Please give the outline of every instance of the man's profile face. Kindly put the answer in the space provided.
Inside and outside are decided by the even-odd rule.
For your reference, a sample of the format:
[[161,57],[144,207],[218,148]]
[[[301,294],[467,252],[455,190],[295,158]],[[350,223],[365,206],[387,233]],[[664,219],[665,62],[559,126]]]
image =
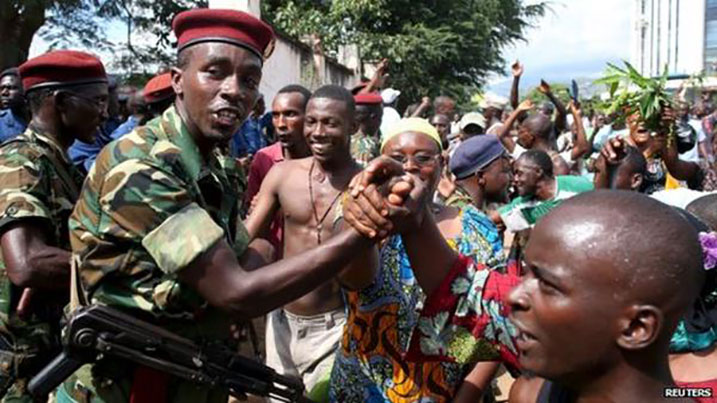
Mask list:
[[506,200],[507,191],[512,179],[512,169],[510,161],[506,155],[493,161],[483,170],[482,174],[485,182],[484,189],[487,197],[491,200]]
[[366,135],[374,137],[378,132],[380,127],[382,115],[382,105],[366,105],[362,104],[360,105],[356,105],[356,111],[355,116],[356,122],[359,126],[359,130]]
[[293,92],[289,93],[280,93],[275,96],[272,105],[272,122],[279,142],[283,148],[290,148],[301,142],[305,142],[304,134],[305,104],[304,96],[298,92]]
[[262,63],[258,56],[243,48],[225,43],[207,42],[194,45],[181,52],[190,52],[189,61],[183,68],[175,68],[172,75],[173,85],[178,98],[186,114],[186,123],[195,136],[199,136],[211,142],[226,142],[234,135],[255,105],[259,93],[258,89],[262,74]]
[[0,80],[0,109],[14,108],[23,104],[23,88],[19,77],[10,74],[3,76]]
[[65,90],[58,91],[55,97],[56,107],[60,115],[60,118],[66,131],[73,134],[75,138],[85,143],[91,144],[94,142],[97,131],[99,127],[108,117],[108,89],[107,84],[102,83],[98,83],[69,88]]
[[345,102],[329,98],[311,98],[307,105],[304,126],[304,135],[314,157],[320,161],[333,161],[336,157],[344,155],[349,148],[351,134],[357,129],[353,116],[348,109]]
[[611,274],[612,269],[605,260],[598,257],[587,258],[586,246],[600,239],[596,234],[600,233],[606,236],[610,233],[609,229],[596,227],[594,222],[583,225],[577,223],[565,228],[541,222],[533,229],[526,248],[525,259],[527,273],[520,284],[511,291],[508,298],[511,308],[510,318],[520,331],[517,340],[520,361],[525,370],[549,379],[569,382],[599,370],[616,358],[614,324],[620,313],[620,307],[614,295],[615,288],[625,285],[615,284],[615,276]]
[[517,191],[520,196],[534,196],[537,190],[537,184],[541,176],[540,170],[537,166],[523,158],[519,158],[515,163],[513,169],[513,183]]

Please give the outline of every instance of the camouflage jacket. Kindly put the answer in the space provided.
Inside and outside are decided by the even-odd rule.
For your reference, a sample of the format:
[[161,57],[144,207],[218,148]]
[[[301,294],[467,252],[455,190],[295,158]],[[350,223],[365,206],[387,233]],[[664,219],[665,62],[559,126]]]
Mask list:
[[[59,248],[70,250],[67,222],[82,184],[82,175],[69,160],[67,154],[54,138],[29,128],[24,133],[0,146],[0,234],[11,224],[24,219],[39,219],[47,230],[48,243]],[[17,317],[15,310],[23,290],[10,282],[5,269],[4,263],[0,262],[0,324],[3,330],[12,334],[16,340],[30,334],[39,335],[41,328],[47,328],[45,321],[39,318],[38,314],[48,319],[47,313],[55,310],[48,306],[43,307],[47,309],[33,310],[32,316],[23,320]],[[56,302],[60,305],[65,303],[64,298],[56,301],[50,297],[50,302]],[[55,314],[49,317],[55,320]],[[66,298],[66,291],[61,295]],[[50,294],[43,293],[45,298]]]
[[359,132],[352,136],[350,149],[352,157],[361,165],[365,166],[372,160],[378,156],[380,151],[380,145],[377,139]]
[[174,107],[170,107],[162,115],[107,146],[102,150],[89,174],[69,223],[73,258],[77,264],[83,292],[88,301],[142,312],[169,330],[193,339],[228,337],[228,318],[214,309],[208,308],[207,303],[194,291],[178,280],[178,273],[221,239],[226,239],[238,255],[242,254],[248,244],[248,235],[238,215],[241,197],[236,175],[228,174],[222,166],[218,152],[204,159]]
[[445,200],[444,205],[461,209],[468,205],[473,205],[473,200],[469,193],[459,185],[456,185],[456,187],[452,194]]

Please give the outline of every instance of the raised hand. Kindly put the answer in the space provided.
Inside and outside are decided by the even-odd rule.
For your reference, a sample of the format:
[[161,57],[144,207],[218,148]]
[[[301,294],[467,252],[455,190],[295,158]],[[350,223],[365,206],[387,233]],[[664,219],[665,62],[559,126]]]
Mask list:
[[519,60],[517,60],[511,65],[511,69],[513,77],[521,77],[524,71],[524,65],[520,64]]
[[529,99],[527,98],[521,102],[518,106],[516,110],[520,112],[526,112],[531,110],[535,107],[534,106],[533,102]]
[[549,84],[545,81],[542,78],[539,87],[538,85],[538,90],[542,93],[547,95],[547,94],[551,93],[551,88]]

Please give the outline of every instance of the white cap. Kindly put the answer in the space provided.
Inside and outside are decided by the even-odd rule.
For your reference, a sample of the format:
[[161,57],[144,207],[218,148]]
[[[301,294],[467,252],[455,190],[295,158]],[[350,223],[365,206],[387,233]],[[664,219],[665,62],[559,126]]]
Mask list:
[[381,92],[381,96],[384,104],[391,104],[396,101],[396,100],[401,93],[401,91],[393,89],[394,88],[387,88],[382,91]]
[[498,95],[493,93],[486,93],[479,105],[481,109],[493,108],[500,109],[504,109],[508,105],[509,101],[507,98]]

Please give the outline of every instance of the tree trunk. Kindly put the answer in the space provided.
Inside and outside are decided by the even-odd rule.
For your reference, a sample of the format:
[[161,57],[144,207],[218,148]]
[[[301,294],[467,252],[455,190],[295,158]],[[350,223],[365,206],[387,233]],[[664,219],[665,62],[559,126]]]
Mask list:
[[49,4],[49,0],[0,0],[0,38],[2,38],[2,45],[0,45],[0,70],[11,67],[17,66],[27,60],[31,43],[35,32],[45,23],[45,11]]

